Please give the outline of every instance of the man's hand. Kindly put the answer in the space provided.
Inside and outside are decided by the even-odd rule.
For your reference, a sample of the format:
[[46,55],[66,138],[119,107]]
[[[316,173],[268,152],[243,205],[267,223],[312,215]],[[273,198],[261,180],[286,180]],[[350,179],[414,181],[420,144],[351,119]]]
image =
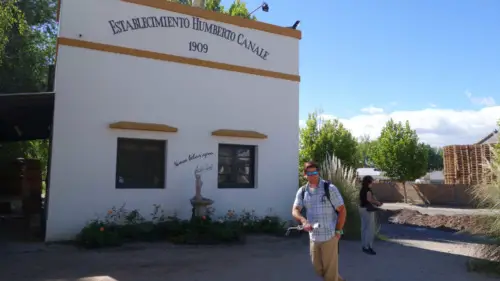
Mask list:
[[303,229],[308,232],[311,232],[313,230],[313,226],[310,224],[308,223],[310,222],[305,221],[303,224]]
[[339,239],[340,241],[341,235],[340,233],[336,233],[335,236],[335,237],[338,241]]

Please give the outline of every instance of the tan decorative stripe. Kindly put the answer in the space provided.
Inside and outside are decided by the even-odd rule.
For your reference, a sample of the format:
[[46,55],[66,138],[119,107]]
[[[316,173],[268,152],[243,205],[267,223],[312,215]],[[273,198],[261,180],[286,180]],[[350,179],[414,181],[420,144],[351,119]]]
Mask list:
[[60,37],[58,40],[58,45],[62,45],[90,49],[100,51],[120,54],[152,59],[172,62],[210,68],[236,72],[281,79],[300,82],[300,76],[265,70],[247,67],[228,64],[204,60],[173,55],[154,52],[104,44],[74,39]]
[[58,0],[57,2],[56,17],[56,22],[59,22],[60,13],[61,5],[61,1],[63,0]]
[[121,1],[150,7],[198,17],[210,20],[234,25],[280,35],[301,39],[301,31],[289,28],[274,25],[257,21],[246,19],[239,17],[226,15],[221,13],[209,11],[194,7],[165,0],[121,0]]
[[222,129],[218,129],[220,130],[213,131],[212,134],[214,136],[231,137],[250,138],[263,139],[267,139],[268,136],[264,134],[254,131],[238,130]]
[[167,125],[163,124],[147,123],[143,123],[124,121],[120,121],[113,123],[109,124],[109,128],[115,129],[136,130],[148,131],[165,132],[177,132],[178,130],[177,128]]

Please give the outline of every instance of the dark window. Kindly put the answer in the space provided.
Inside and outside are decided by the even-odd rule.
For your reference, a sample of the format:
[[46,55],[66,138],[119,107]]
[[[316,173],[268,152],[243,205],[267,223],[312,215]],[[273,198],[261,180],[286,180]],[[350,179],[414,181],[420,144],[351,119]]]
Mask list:
[[130,139],[128,138],[118,138],[117,143],[117,156],[116,179],[116,188],[137,189],[164,188],[165,184],[165,159],[166,141],[160,140]]
[[255,164],[255,147],[253,146],[219,144],[218,161],[218,188],[254,188]]

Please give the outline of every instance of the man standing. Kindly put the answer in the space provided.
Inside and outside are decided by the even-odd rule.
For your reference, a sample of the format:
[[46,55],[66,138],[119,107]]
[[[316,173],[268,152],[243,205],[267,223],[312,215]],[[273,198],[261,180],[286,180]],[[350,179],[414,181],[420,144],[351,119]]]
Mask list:
[[[324,281],[344,281],[340,276],[338,270],[338,245],[346,218],[346,211],[342,197],[338,189],[333,184],[329,184],[320,178],[318,166],[313,162],[308,162],[304,164],[304,174],[307,178],[308,182],[305,186],[301,187],[298,191],[293,205],[292,214],[304,226],[304,230],[309,232],[310,240],[310,253],[313,266],[317,274],[322,277]],[[304,207],[307,212],[307,218],[302,216],[301,211]],[[313,229],[312,225],[319,222],[319,227]]]

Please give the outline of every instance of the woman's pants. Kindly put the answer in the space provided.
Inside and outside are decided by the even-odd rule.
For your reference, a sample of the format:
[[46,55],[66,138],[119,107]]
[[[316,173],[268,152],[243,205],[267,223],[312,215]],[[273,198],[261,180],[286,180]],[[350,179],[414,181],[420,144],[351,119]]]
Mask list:
[[376,212],[369,212],[364,208],[359,207],[359,209],[361,220],[361,233],[362,247],[365,248],[372,248],[376,230],[375,213]]

